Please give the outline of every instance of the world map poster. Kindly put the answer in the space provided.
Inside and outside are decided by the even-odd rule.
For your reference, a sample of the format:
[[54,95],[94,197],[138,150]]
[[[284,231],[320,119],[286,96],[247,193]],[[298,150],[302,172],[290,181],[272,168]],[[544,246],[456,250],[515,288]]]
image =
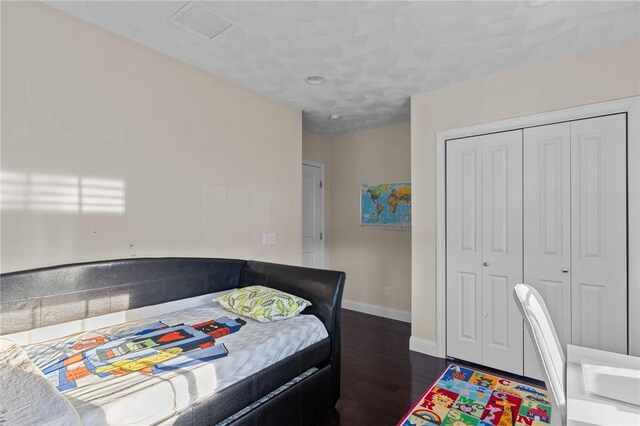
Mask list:
[[385,183],[377,185],[369,185],[363,184],[361,190],[361,207],[360,220],[361,226],[401,230],[410,229],[411,225],[411,183]]

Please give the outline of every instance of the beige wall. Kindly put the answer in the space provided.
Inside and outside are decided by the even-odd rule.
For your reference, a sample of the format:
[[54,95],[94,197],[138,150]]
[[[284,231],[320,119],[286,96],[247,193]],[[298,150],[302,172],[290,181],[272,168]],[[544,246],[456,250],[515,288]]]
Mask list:
[[302,159],[321,163],[326,165],[329,158],[329,143],[330,139],[325,138],[321,136],[307,131],[303,131],[302,136]]
[[[5,203],[1,219],[2,271],[8,271],[69,262],[136,256],[199,256],[252,258],[299,264],[300,257],[301,161],[301,113],[297,110],[41,4],[2,2],[2,148],[3,198],[11,193],[17,203]],[[79,186],[100,196],[125,201],[124,212],[87,212],[98,200],[85,199],[78,208]],[[277,232],[277,246],[262,247],[262,232]]]
[[[322,143],[328,144],[328,159],[325,163],[328,188],[327,239],[326,244],[328,267],[347,272],[347,280],[344,296],[345,300],[406,312],[410,310],[411,298],[411,234],[407,231],[397,231],[363,228],[359,225],[361,184],[366,183],[402,182],[410,180],[410,126],[408,122],[342,136],[325,139],[305,132],[303,136],[303,153],[327,152],[317,148]],[[390,287],[391,296],[384,296],[384,286]],[[320,161],[322,157],[317,156],[311,160]]]
[[633,96],[640,94],[640,43],[631,42],[610,49],[495,76],[486,79],[422,94],[412,97],[411,126],[412,189],[413,193],[412,254],[412,336],[426,340],[436,341],[436,233],[436,211],[435,136],[437,131],[599,102]]

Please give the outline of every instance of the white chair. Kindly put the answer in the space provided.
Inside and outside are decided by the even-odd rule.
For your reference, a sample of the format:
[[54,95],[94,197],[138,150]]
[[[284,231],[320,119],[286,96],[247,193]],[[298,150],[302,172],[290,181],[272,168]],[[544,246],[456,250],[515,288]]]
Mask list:
[[514,288],[514,298],[532,338],[535,349],[546,378],[545,383],[551,398],[552,406],[551,425],[566,425],[566,359],[545,303],[539,293],[531,286],[524,284],[517,284]]

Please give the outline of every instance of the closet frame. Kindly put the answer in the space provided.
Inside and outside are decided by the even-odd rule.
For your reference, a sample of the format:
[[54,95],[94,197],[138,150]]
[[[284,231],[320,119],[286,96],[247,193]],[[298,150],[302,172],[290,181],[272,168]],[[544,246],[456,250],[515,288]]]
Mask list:
[[436,283],[437,313],[435,352],[432,346],[427,354],[446,358],[446,328],[447,324],[446,305],[446,147],[447,140],[507,131],[608,115],[624,113],[627,119],[627,173],[628,245],[627,250],[628,262],[628,351],[630,355],[640,356],[640,95],[627,98],[558,110],[442,131],[436,132],[436,272]]

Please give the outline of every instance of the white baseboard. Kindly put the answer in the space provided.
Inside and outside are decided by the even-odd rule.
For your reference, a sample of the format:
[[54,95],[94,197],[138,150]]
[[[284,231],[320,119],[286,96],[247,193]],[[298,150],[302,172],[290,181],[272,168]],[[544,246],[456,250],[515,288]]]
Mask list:
[[342,308],[355,311],[369,314],[400,321],[411,323],[411,315],[410,311],[400,310],[366,303],[347,300],[343,299],[342,302]]
[[436,357],[438,357],[438,353],[437,346],[436,342],[430,340],[419,338],[420,337],[410,336],[410,350]]

